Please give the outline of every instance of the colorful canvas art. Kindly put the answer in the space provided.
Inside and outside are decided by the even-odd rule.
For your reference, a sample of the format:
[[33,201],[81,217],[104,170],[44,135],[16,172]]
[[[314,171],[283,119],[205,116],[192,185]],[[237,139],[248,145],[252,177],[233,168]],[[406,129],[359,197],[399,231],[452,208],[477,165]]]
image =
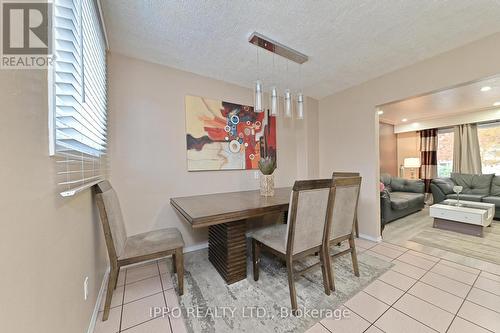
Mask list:
[[266,112],[255,113],[253,107],[200,97],[192,96],[186,96],[186,132],[187,148],[188,170],[192,171],[257,169],[260,156],[271,156],[276,157],[276,118],[268,116]]

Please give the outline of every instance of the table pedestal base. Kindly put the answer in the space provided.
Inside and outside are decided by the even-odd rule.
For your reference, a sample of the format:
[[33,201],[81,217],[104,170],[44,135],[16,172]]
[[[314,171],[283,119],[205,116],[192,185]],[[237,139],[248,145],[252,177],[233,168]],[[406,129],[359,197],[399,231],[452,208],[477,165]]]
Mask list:
[[226,282],[227,284],[231,284],[237,282],[246,278],[246,274],[247,264],[246,260],[247,256],[245,230],[246,232],[246,220],[242,220],[210,226],[209,227],[209,259],[216,269]]
[[433,228],[435,228],[447,230],[475,236],[483,237],[483,231],[484,227],[480,225],[477,225],[465,223],[449,220],[437,218],[434,218]]

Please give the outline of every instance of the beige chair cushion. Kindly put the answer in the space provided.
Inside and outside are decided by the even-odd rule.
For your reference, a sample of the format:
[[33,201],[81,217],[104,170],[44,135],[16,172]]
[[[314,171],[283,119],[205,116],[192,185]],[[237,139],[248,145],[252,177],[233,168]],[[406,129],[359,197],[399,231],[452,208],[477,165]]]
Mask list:
[[283,224],[278,224],[256,230],[249,234],[251,237],[265,245],[281,253],[286,254],[287,225]]
[[175,249],[177,248],[184,247],[184,242],[181,234],[177,228],[165,228],[135,235],[128,238],[126,241],[123,253],[118,259],[120,260],[152,254]]
[[333,239],[348,235],[352,233],[354,224],[354,219],[356,211],[357,200],[360,187],[359,185],[355,185],[351,186],[337,186],[333,204],[333,212],[331,218],[332,220],[330,229],[331,233],[330,239]]

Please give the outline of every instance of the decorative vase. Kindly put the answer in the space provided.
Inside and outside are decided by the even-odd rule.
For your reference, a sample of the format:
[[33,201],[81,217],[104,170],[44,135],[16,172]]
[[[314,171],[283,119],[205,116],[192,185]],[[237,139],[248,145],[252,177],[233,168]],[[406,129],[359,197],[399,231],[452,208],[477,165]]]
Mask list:
[[266,196],[266,197],[270,196],[274,196],[274,176],[273,174],[269,175],[260,174],[260,192],[261,196]]
[[453,190],[457,195],[457,201],[456,206],[461,206],[460,201],[460,193],[462,192],[463,188],[462,186],[455,186],[454,185]]

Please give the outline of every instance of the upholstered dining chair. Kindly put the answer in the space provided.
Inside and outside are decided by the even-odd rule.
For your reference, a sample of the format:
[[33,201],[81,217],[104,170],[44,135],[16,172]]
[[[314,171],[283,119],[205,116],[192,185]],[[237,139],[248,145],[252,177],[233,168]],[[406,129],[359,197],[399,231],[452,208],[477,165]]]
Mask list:
[[[319,180],[296,181],[292,190],[287,224],[277,224],[255,231],[251,234],[252,244],[253,277],[256,282],[259,278],[259,266],[261,250],[266,250],[276,255],[280,258],[285,259],[288,273],[288,280],[292,311],[294,315],[298,307],[295,285],[295,274],[302,274],[321,264],[325,294],[330,295],[330,289],[326,263],[330,258],[322,245],[327,243],[329,232],[328,222],[330,221],[328,214],[331,203],[331,179],[322,179]],[[294,262],[316,252],[320,254],[320,262],[301,271],[294,271]]]
[[174,263],[174,270],[177,274],[178,280],[179,295],[183,295],[183,281],[184,277],[183,256],[183,252],[184,242],[181,234],[177,228],[166,228],[143,233],[131,236],[127,236],[119,201],[117,196],[109,181],[102,181],[95,186],[96,200],[103,228],[107,248],[110,261],[110,272],[104,309],[103,318],[103,322],[108,319],[113,291],[116,287],[120,268],[128,265],[161,258],[172,255]]
[[[359,177],[361,173],[357,172],[333,172],[332,177],[333,178],[352,177]],[[354,225],[356,237],[359,238],[359,233],[358,222],[357,211],[356,209],[355,223]]]
[[[354,228],[356,217],[356,213],[359,197],[360,188],[362,179],[361,177],[344,177],[340,178],[333,178],[332,185],[333,190],[332,195],[332,211],[329,215],[330,220],[329,224],[330,233],[328,245],[326,247],[325,252],[330,253],[330,246],[348,240],[349,248],[343,251],[330,255],[333,258],[350,253],[352,260],[353,268],[355,276],[359,276],[359,271],[354,236]],[[330,259],[326,261],[329,278],[329,286],[335,291],[334,276],[334,270]]]

